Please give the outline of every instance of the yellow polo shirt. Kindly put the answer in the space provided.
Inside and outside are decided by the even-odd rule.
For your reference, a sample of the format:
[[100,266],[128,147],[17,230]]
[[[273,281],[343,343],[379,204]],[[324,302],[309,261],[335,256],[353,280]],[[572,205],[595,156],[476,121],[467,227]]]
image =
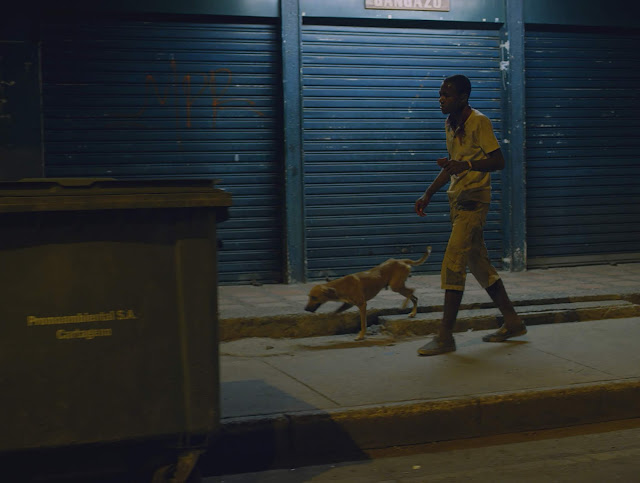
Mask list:
[[[488,154],[500,148],[499,144],[495,136],[491,122],[488,117],[473,108],[471,113],[463,125],[454,131],[450,126],[446,125],[446,141],[449,159],[460,161],[472,161],[487,158]],[[474,201],[486,203],[491,203],[491,181],[490,172],[466,171],[457,175],[453,175],[447,192],[450,203],[458,203],[466,201]]]

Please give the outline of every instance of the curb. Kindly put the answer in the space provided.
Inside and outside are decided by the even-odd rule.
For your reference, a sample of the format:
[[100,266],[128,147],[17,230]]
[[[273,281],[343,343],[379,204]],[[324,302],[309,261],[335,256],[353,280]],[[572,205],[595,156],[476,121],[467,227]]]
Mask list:
[[[221,343],[250,337],[273,338],[301,338],[348,334],[358,332],[360,323],[357,310],[344,313],[336,314],[332,312],[316,314],[299,313],[258,317],[243,317],[220,319],[219,324],[219,335]],[[600,318],[618,318],[640,316],[640,294],[610,294],[535,299],[514,301],[514,306],[527,325],[596,320]],[[384,329],[392,335],[430,335],[437,331],[443,307],[439,306],[419,307],[417,319],[406,318],[389,322],[385,318],[402,316],[408,314],[409,310],[393,309],[370,309],[367,315],[368,326],[384,324]],[[480,316],[476,313],[465,317],[464,312],[496,308],[492,303],[462,304],[456,324],[456,331],[477,330],[484,330],[496,328],[501,324],[501,317],[497,315]],[[567,307],[562,310],[553,310],[553,305],[589,303],[587,302],[603,302],[602,307],[578,308]],[[609,308],[605,302],[626,301],[629,306]],[[526,310],[534,306],[549,306],[549,310],[531,312]]]
[[270,416],[223,419],[220,432],[200,462],[205,474],[217,475],[310,465],[368,458],[367,451],[395,446],[403,446],[569,426],[640,417],[640,379],[623,379],[602,383],[584,384],[530,391],[525,390],[514,392],[336,410],[287,413]]
[[[640,317],[640,306],[624,300],[610,300],[576,301],[568,303],[544,304],[531,304],[518,308],[518,313],[527,326],[610,319]],[[379,318],[379,322],[383,327],[384,332],[394,336],[422,336],[435,334],[439,330],[442,313],[435,313],[411,319],[404,316],[383,316]],[[456,321],[455,332],[461,332],[494,329],[502,325],[503,318],[498,310],[492,307],[487,309],[461,310]]]

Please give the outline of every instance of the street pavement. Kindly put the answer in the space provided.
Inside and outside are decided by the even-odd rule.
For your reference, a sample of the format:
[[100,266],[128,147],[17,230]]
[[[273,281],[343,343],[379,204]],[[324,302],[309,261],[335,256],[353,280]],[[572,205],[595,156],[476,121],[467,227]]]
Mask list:
[[376,449],[640,417],[640,262],[501,273],[506,289],[529,330],[527,335],[501,343],[484,343],[481,338],[502,323],[488,296],[470,276],[456,327],[457,352],[431,357],[418,357],[416,350],[437,330],[443,298],[438,275],[413,275],[408,281],[419,301],[418,317],[409,320],[400,295],[384,290],[369,305],[369,332],[365,341],[354,341],[360,320],[356,309],[333,315],[339,304],[326,304],[315,314],[304,313],[307,292],[314,284],[219,286],[221,389],[221,425],[200,461],[205,475],[240,473],[364,458]]
[[640,471],[640,420],[635,419],[516,434],[399,448],[378,452],[370,459],[308,466],[291,469],[277,469],[259,472],[206,477],[202,483],[429,483],[457,483],[462,482],[485,483],[568,483],[637,482]]

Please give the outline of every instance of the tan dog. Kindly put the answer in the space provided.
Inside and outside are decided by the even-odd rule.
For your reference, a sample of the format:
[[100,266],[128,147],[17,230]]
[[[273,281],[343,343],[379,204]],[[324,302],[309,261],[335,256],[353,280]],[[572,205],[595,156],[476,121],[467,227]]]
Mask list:
[[409,317],[415,317],[417,310],[417,299],[413,294],[415,290],[404,286],[412,267],[423,264],[429,256],[431,251],[430,245],[420,260],[402,259],[390,259],[369,270],[348,275],[330,282],[317,285],[310,290],[305,311],[314,312],[323,304],[328,301],[339,301],[344,303],[335,313],[341,312],[353,306],[357,306],[360,311],[361,329],[356,340],[364,339],[367,327],[366,313],[367,307],[367,301],[372,299],[384,288],[388,287],[392,290],[406,297],[402,307],[405,307],[410,300],[414,305]]

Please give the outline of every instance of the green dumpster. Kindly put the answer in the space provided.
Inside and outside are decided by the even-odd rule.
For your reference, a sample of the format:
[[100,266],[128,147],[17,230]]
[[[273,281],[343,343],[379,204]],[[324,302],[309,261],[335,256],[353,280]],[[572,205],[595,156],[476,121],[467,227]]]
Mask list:
[[[226,219],[231,197],[209,180],[183,180],[33,179],[0,183],[0,292],[2,299],[0,306],[0,391],[3,400],[0,415],[0,453],[128,441],[175,441],[175,447],[191,449],[204,445],[219,423],[219,372],[217,328],[217,224]],[[184,454],[193,459],[192,450]]]

